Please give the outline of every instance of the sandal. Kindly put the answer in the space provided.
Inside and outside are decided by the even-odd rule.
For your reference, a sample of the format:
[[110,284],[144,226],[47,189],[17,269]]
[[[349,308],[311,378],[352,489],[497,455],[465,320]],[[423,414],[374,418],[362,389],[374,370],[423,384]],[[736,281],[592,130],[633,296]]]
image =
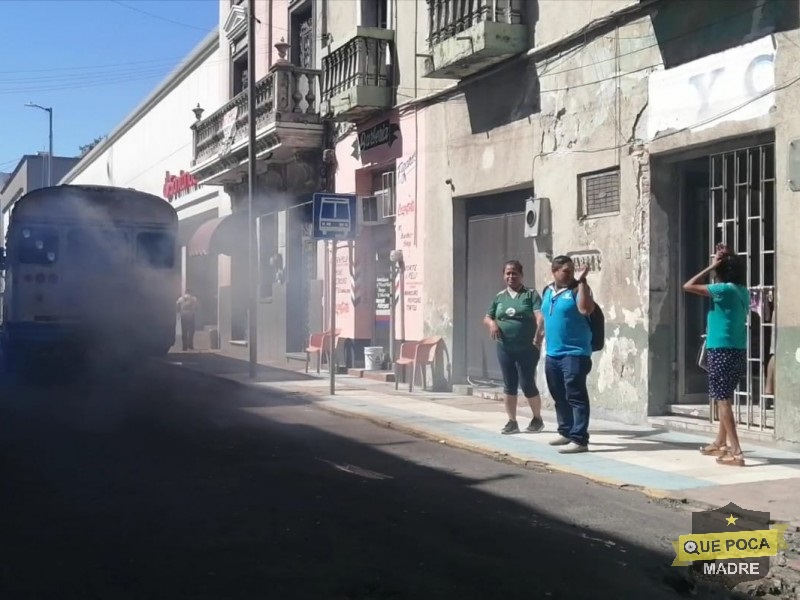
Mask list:
[[708,456],[721,456],[728,452],[729,449],[728,446],[719,446],[715,443],[712,443],[704,447],[701,447],[700,450],[701,454]]
[[726,453],[716,459],[716,462],[721,465],[744,467],[745,463],[742,453],[735,454]]

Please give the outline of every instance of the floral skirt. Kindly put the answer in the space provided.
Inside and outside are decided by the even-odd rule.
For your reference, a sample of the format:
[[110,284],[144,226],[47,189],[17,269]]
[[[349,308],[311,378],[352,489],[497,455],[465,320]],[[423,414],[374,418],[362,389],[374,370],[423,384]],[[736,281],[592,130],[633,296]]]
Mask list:
[[747,350],[724,348],[707,349],[707,364],[709,380],[709,397],[714,400],[732,400],[734,392],[747,371]]

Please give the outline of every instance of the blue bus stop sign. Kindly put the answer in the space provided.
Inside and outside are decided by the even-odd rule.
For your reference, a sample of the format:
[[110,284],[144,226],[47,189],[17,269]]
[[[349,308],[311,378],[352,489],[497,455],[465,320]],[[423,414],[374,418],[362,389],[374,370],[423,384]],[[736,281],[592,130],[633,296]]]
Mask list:
[[350,194],[340,194],[319,192],[313,195],[313,238],[319,240],[354,240],[357,232],[357,196]]

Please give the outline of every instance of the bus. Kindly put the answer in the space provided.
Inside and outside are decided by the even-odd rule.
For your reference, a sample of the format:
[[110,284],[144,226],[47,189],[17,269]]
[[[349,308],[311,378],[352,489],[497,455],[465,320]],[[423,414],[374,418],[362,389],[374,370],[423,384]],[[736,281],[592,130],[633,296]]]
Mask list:
[[157,196],[127,188],[85,185],[60,185],[36,190],[23,196],[15,203],[11,212],[0,269],[4,280],[0,340],[7,369],[14,370],[36,363],[39,358],[55,355],[63,359],[120,350],[128,356],[141,358],[166,354],[175,342],[176,322],[175,302],[180,293],[180,267],[176,251],[178,222],[177,213],[167,201]]

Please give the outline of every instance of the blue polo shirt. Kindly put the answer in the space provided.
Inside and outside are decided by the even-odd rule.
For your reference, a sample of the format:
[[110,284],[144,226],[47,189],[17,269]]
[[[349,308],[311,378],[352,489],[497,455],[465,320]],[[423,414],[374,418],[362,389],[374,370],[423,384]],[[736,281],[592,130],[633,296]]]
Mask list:
[[591,346],[592,334],[588,319],[579,312],[576,300],[576,293],[571,289],[563,289],[556,291],[554,285],[550,283],[544,292],[541,310],[545,325],[545,335],[546,355],[555,358],[566,356],[592,356]]

